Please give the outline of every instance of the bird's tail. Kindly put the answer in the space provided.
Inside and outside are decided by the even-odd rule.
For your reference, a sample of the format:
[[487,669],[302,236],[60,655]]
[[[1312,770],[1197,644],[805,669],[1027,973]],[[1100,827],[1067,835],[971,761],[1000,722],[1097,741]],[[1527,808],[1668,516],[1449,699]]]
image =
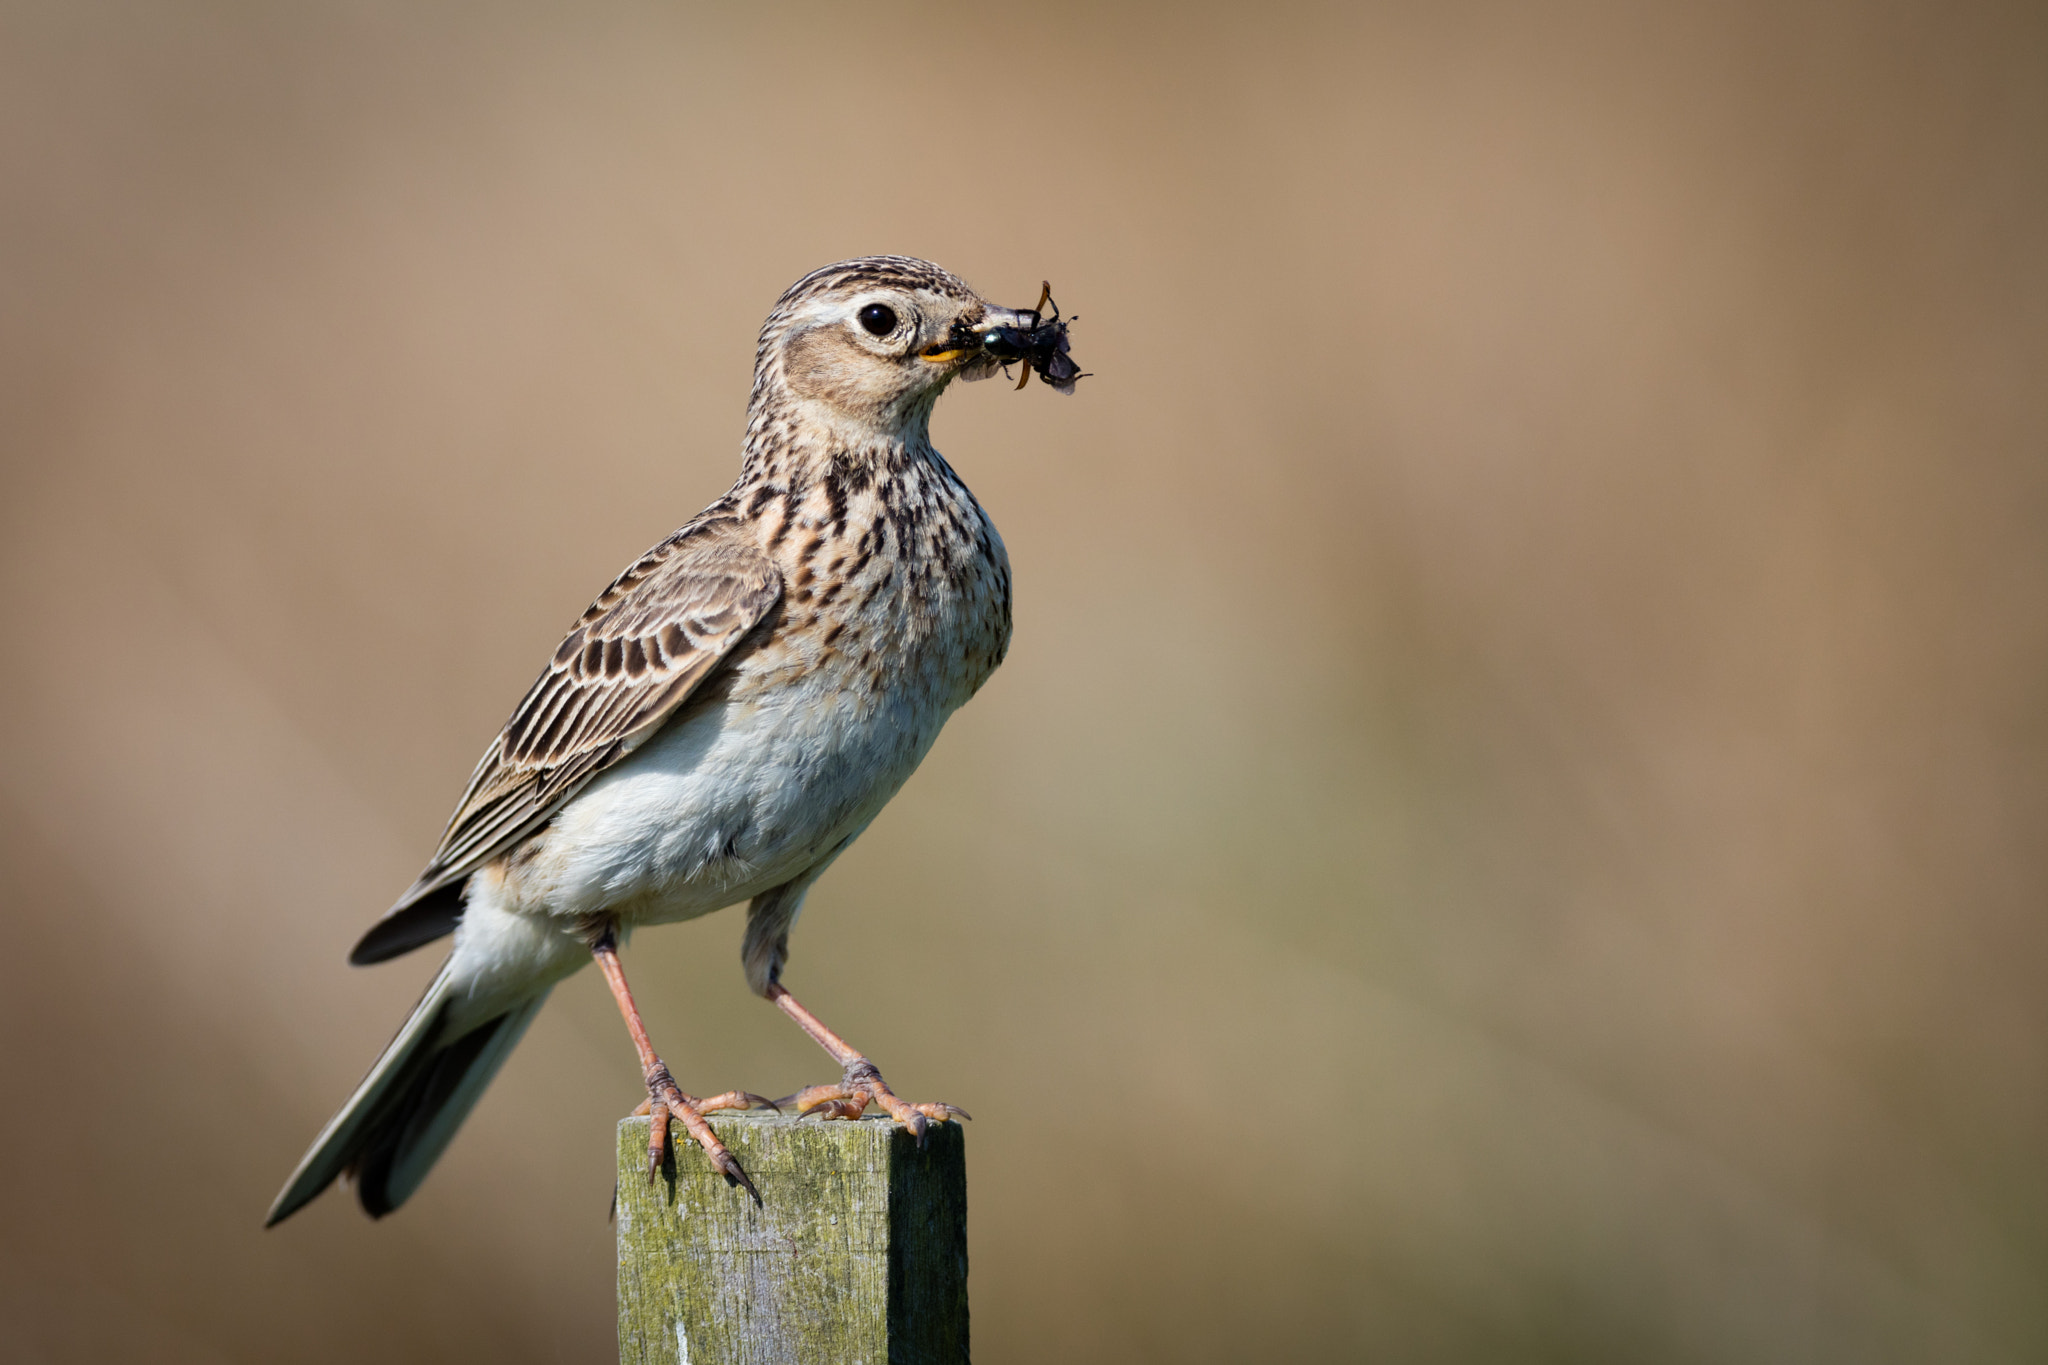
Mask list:
[[361,1205],[374,1218],[394,1210],[415,1191],[547,999],[547,989],[455,1038],[447,1035],[452,973],[445,964],[414,1010],[344,1106],[317,1137],[269,1211],[265,1226],[273,1226],[312,1200],[341,1174],[352,1173]]

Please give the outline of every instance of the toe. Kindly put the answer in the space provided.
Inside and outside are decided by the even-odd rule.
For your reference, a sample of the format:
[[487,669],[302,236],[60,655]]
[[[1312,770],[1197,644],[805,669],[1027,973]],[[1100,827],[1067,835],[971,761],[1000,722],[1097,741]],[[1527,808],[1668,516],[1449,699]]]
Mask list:
[[750,1092],[735,1090],[695,1102],[700,1112],[719,1110],[745,1110],[759,1108],[775,1109],[780,1112],[781,1102],[770,1100]]
[[856,1098],[856,1093],[839,1084],[827,1084],[808,1087],[771,1103],[779,1112],[793,1109],[801,1116],[807,1115],[820,1106],[834,1102],[846,1102]]
[[650,1184],[656,1179],[667,1152],[670,1112],[666,1104],[649,1104],[650,1116],[647,1179]]
[[924,1141],[928,1122],[927,1116],[920,1109],[905,1102],[877,1081],[869,1085],[870,1097],[895,1119],[911,1132],[921,1147]]

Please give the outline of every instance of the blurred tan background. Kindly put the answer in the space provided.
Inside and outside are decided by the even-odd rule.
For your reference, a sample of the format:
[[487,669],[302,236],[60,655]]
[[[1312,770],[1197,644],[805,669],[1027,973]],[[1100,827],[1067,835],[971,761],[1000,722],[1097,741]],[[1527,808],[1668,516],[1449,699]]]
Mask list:
[[[610,1126],[638,1097],[631,1047],[593,973],[567,985],[414,1203],[375,1226],[335,1194],[269,1234],[258,1223],[282,1178],[404,1014],[438,954],[356,972],[344,952],[420,866],[478,754],[569,621],[616,570],[731,482],[756,327],[781,288],[818,263],[875,250],[931,256],[1013,305],[1053,279],[1090,379],[1072,399],[982,384],[946,398],[934,434],[1004,529],[1020,584],[1012,659],[810,903],[788,979],[908,1092],[970,1107],[974,1340],[981,1361],[2015,1361],[2048,1355],[2048,25],[2039,6],[1455,4],[1379,7],[821,6],[742,15],[676,5],[54,3],[0,9],[0,752],[0,1360],[599,1361],[611,1353]],[[628,966],[684,1085],[779,1093],[827,1076],[823,1056],[743,987],[737,912],[642,936]]]

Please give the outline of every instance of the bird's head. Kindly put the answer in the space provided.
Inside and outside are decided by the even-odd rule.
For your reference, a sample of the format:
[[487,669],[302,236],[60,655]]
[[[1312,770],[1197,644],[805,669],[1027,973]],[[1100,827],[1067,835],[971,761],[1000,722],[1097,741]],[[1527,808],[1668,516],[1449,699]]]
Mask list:
[[953,378],[980,379],[996,371],[1008,356],[989,349],[988,338],[1037,324],[1035,314],[989,304],[962,280],[932,263],[908,257],[874,256],[840,262],[812,272],[787,289],[764,325],[757,350],[753,399],[757,412],[794,409],[811,423],[872,436],[922,436],[933,402]]

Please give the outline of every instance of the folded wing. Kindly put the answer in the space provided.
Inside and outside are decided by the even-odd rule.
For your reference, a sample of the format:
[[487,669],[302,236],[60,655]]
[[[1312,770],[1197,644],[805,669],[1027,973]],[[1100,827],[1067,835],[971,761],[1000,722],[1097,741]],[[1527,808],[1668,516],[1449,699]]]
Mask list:
[[411,889],[356,945],[350,961],[360,964],[386,960],[447,933],[459,915],[461,886],[468,876],[536,830],[596,774],[646,741],[778,602],[783,584],[772,562],[723,509],[715,507],[648,552],[615,581],[583,614],[480,762],[431,862]]

